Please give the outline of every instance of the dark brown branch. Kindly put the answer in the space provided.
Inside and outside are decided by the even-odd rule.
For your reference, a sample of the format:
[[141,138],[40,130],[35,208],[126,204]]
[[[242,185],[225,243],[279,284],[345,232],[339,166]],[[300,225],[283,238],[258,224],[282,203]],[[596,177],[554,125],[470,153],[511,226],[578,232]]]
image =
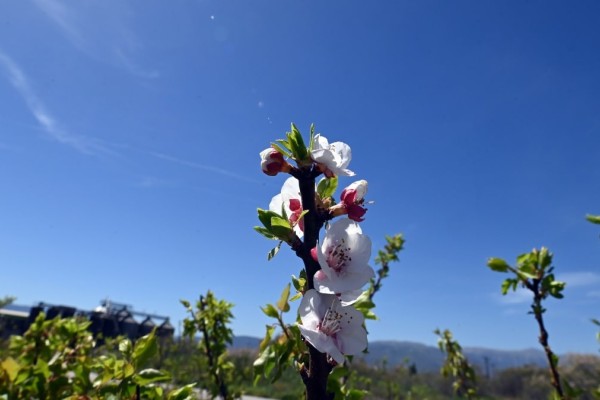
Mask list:
[[534,292],[534,301],[532,305],[532,310],[540,331],[539,342],[544,349],[548,362],[551,375],[551,382],[560,398],[566,400],[562,386],[559,373],[557,369],[556,356],[550,348],[548,340],[549,336],[544,323],[542,314],[543,310],[541,303],[543,295],[540,291],[540,279],[533,279],[532,283],[528,283],[527,287]]
[[298,177],[303,209],[309,211],[304,217],[304,242],[297,252],[297,255],[303,260],[307,275],[309,289],[314,289],[313,276],[320,268],[319,264],[311,257],[310,250],[316,246],[320,229],[323,225],[323,221],[319,217],[316,207],[315,196],[315,175],[314,170],[301,170],[303,173]]
[[[321,173],[317,170],[312,168],[292,171],[292,175],[298,179],[303,209],[309,211],[304,217],[304,241],[302,245],[297,247],[296,253],[303,261],[307,277],[308,285],[308,289],[314,289],[313,276],[320,268],[318,262],[313,259],[310,253],[311,249],[317,245],[319,232],[325,222],[319,215],[317,209],[315,199],[315,178]],[[306,400],[323,400],[332,399],[333,395],[327,392],[327,380],[332,367],[327,361],[327,355],[320,352],[308,343],[310,359],[308,369],[303,369],[300,373],[306,388]]]

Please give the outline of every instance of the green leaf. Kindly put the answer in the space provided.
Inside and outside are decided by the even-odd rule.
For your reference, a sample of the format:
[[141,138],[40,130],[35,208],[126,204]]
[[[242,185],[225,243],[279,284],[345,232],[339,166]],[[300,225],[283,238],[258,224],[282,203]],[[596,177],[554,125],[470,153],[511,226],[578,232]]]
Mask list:
[[544,269],[549,266],[552,262],[552,253],[550,253],[548,249],[544,247],[543,246],[540,250],[538,257],[538,261],[541,268]]
[[20,366],[18,362],[11,357],[7,357],[0,365],[0,366],[7,374],[11,382],[14,381],[20,369]]
[[290,302],[295,301],[301,298],[302,298],[302,293],[300,292],[298,292],[292,296],[289,300]]
[[365,398],[365,397],[368,393],[368,391],[359,389],[350,389],[346,394],[345,400],[361,400]]
[[274,325],[266,325],[266,331],[265,336],[259,345],[259,351],[261,351],[261,352],[267,347],[271,340],[273,334],[275,330],[276,329]]
[[174,390],[170,391],[167,396],[167,400],[190,400],[195,399],[193,390],[197,383],[193,383]]
[[280,311],[284,312],[288,312],[290,309],[289,302],[288,304],[290,292],[290,284],[288,283],[282,292],[282,293],[277,303],[277,307]]
[[518,280],[510,278],[509,278],[504,281],[503,282],[501,288],[503,296],[504,295],[506,295],[508,291],[512,289],[514,292],[516,289],[518,284]]
[[268,239],[275,240],[277,240],[277,237],[270,232],[267,228],[258,226],[254,226],[254,230]]
[[490,258],[487,263],[488,267],[492,270],[498,272],[506,272],[509,270],[509,266],[506,261],[500,258]]
[[371,310],[375,308],[375,304],[369,299],[369,291],[365,290],[359,297],[353,305],[356,309],[362,313],[366,319],[371,319],[376,320],[377,318],[376,314]]
[[37,375],[41,375],[46,380],[50,377],[51,373],[48,365],[46,361],[41,359],[38,359],[34,369],[36,374]]
[[279,241],[278,245],[274,248],[269,251],[268,256],[268,261],[270,261],[279,251],[281,247],[282,243],[282,241]]
[[277,215],[271,217],[270,226],[270,231],[280,239],[287,241],[293,232],[291,227],[288,221]]
[[271,146],[276,150],[285,156],[289,158],[292,154],[287,150],[287,147],[285,148],[281,146],[276,143],[271,143]]
[[309,143],[309,147],[308,151],[311,152],[313,148],[313,144],[315,135],[315,128],[314,123],[311,123],[310,130]]
[[142,337],[136,341],[133,352],[133,360],[136,366],[138,367],[145,364],[148,360],[158,353],[158,348],[157,341],[155,333],[157,329],[154,329],[151,333]]
[[531,254],[529,253],[525,253],[520,255],[517,257],[517,264],[522,264],[530,262],[531,258]]
[[294,288],[298,291],[304,290],[303,289],[303,287],[306,281],[302,278],[298,278],[293,275],[292,276],[292,281]]
[[288,241],[293,232],[288,220],[283,218],[278,214],[269,210],[257,209],[258,213],[258,217],[264,226],[264,228],[258,227],[253,228],[258,232],[269,239],[273,239],[277,238],[281,240]]
[[[280,144],[282,149],[286,150],[286,153],[291,154],[291,147],[289,141],[286,139],[277,139],[275,144],[274,145],[279,147]],[[278,143],[279,145],[276,144]]]
[[141,371],[134,377],[134,382],[139,385],[143,386],[147,385],[151,383],[158,382],[171,381],[171,377],[168,373],[155,369],[149,368]]
[[279,314],[276,308],[271,304],[267,304],[265,307],[261,307],[261,309],[265,315],[270,316],[268,317],[276,318],[276,320],[279,316]]
[[134,366],[130,363],[128,362],[124,362],[122,366],[121,373],[122,374],[120,377],[121,379],[125,379],[130,377],[134,375],[135,374],[135,370]]
[[596,224],[600,224],[600,215],[588,215],[590,214],[586,215],[586,219],[590,222]]
[[276,217],[280,218],[282,217],[278,214],[272,211],[268,210],[264,210],[259,208],[260,209],[257,209],[258,213],[258,217],[264,227],[270,230],[271,226],[271,222],[272,218]]
[[554,297],[560,299],[564,297],[562,293],[566,285],[566,283],[561,281],[556,281],[552,280],[550,283],[548,290],[549,294]]
[[307,149],[300,132],[293,122],[291,125],[291,131],[288,135],[288,142],[290,145],[293,154],[297,161],[305,160],[308,156]]
[[333,368],[328,377],[328,380],[334,380],[336,381],[341,379],[347,375],[349,374],[349,369],[344,365],[346,364],[339,364],[334,368]]
[[529,262],[520,265],[517,270],[518,275],[523,279],[525,280],[526,278],[535,279],[539,276],[538,275],[536,268],[534,264]]
[[186,309],[190,309],[190,302],[186,300],[182,299],[180,299],[180,302]]
[[320,180],[317,186],[317,192],[321,199],[324,199],[328,197],[333,197],[334,194],[338,186],[338,180],[337,176],[334,176],[330,178],[324,178]]
[[298,216],[297,222],[293,225],[297,225],[302,219],[305,215],[309,213],[310,210],[303,210]]

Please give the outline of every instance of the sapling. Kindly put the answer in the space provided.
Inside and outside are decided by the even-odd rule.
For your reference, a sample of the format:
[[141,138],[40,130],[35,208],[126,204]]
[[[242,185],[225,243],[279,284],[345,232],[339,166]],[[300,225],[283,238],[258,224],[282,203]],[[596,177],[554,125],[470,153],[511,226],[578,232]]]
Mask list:
[[462,352],[462,348],[458,342],[453,338],[452,332],[447,329],[443,331],[437,329],[433,332],[438,336],[438,346],[442,352],[446,353],[446,359],[441,368],[441,374],[445,377],[451,376],[454,378],[453,387],[454,392],[458,397],[470,399],[474,399],[478,398],[477,391],[477,377],[474,369]]
[[506,279],[502,285],[502,294],[506,295],[510,289],[514,291],[519,287],[525,288],[533,294],[530,314],[534,316],[539,328],[539,341],[545,352],[549,367],[551,378],[551,383],[555,390],[555,396],[563,400],[572,398],[576,393],[575,389],[570,388],[567,382],[562,382],[558,369],[558,358],[549,345],[549,335],[542,315],[546,312],[541,302],[550,296],[559,299],[563,298],[563,291],[565,287],[565,282],[557,281],[554,276],[552,262],[553,255],[546,247],[539,249],[534,249],[530,252],[518,256],[516,266],[510,266],[505,260],[498,258],[490,258],[487,263],[488,267],[495,272],[510,273],[514,276]]
[[190,316],[184,320],[184,335],[192,340],[196,340],[197,335],[199,335],[198,347],[208,367],[208,386],[214,398],[218,396],[224,400],[239,398],[239,393],[232,393],[230,386],[232,381],[233,363],[227,360],[227,345],[232,343],[233,333],[229,326],[233,315],[231,311],[233,305],[227,301],[217,299],[212,292],[208,291],[206,295],[201,295],[194,308],[188,300],[180,300]]

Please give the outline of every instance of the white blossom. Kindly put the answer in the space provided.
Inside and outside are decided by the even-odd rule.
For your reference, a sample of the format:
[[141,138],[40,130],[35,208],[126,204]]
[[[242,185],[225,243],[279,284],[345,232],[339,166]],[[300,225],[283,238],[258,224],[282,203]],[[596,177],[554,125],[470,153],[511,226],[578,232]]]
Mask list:
[[369,237],[363,234],[359,224],[345,217],[328,226],[322,245],[316,247],[316,255],[321,269],[315,273],[313,282],[316,289],[322,293],[339,294],[359,289],[375,276],[373,268],[368,265],[371,254],[371,241]]
[[327,177],[336,176],[353,176],[356,174],[347,168],[351,160],[351,148],[346,143],[340,142],[334,142],[330,144],[326,138],[319,134],[317,134],[313,139],[311,155],[312,160],[319,164],[323,172]]
[[351,306],[343,306],[335,295],[322,294],[312,289],[305,293],[301,302],[299,312],[302,324],[298,326],[303,337],[314,347],[322,353],[326,353],[338,363],[342,363],[345,355],[358,355],[367,347],[367,333],[363,326],[364,320],[363,314]]

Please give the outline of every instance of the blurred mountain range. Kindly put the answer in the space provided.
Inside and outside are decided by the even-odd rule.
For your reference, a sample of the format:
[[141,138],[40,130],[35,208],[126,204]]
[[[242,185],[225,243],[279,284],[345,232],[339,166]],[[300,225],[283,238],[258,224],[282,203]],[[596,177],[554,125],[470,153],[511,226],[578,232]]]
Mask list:
[[[385,363],[389,368],[400,365],[413,366],[420,372],[427,372],[438,371],[446,357],[437,347],[414,342],[388,340],[390,341],[374,341],[369,344],[369,352],[359,357],[372,365],[381,365]],[[544,351],[536,349],[512,350],[503,350],[473,347],[463,347],[463,353],[468,359],[470,363],[478,367],[482,373],[489,375],[504,369],[526,365],[546,366],[546,360]],[[233,342],[232,349],[242,349],[257,350],[261,339],[248,336],[236,336]]]

